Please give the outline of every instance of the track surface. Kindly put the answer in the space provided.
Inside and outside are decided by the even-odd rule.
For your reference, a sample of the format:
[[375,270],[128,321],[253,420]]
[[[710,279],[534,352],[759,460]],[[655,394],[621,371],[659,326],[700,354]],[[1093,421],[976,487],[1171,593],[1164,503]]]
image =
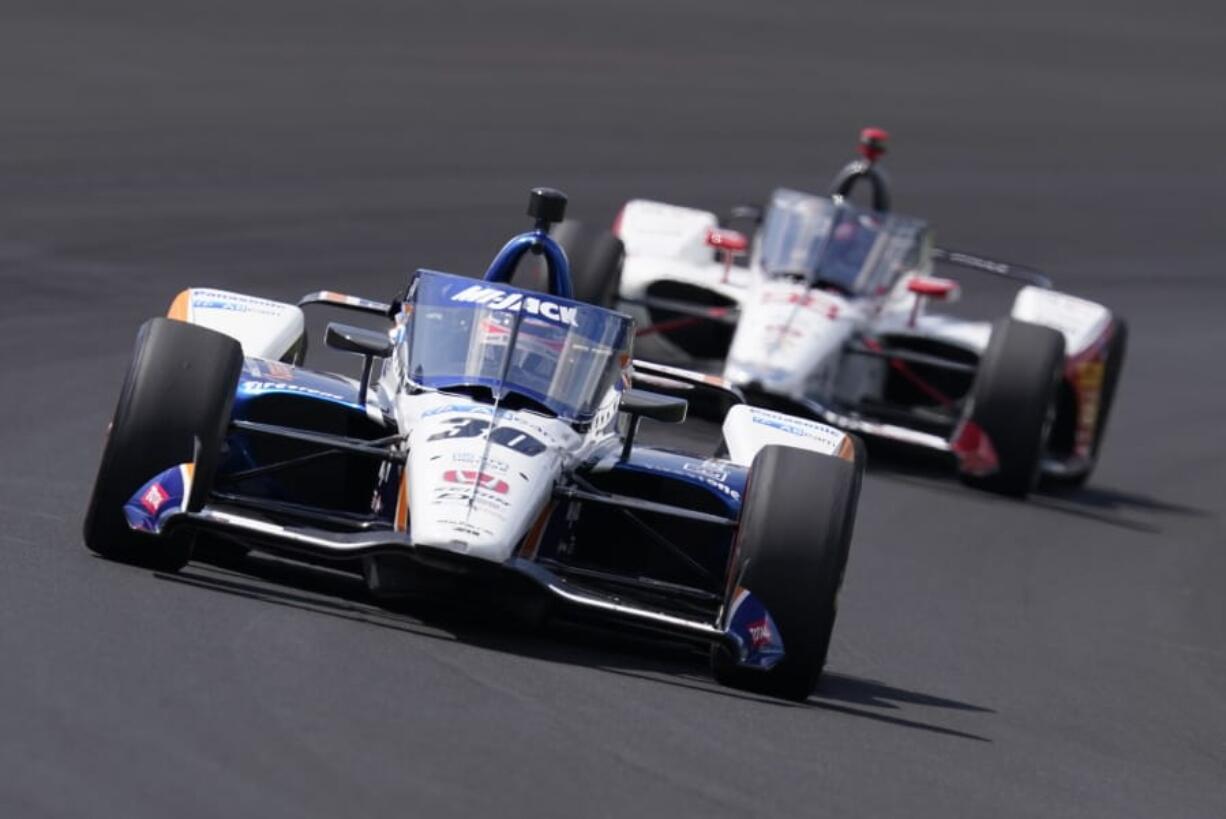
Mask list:
[[[0,814],[5,816],[452,815],[1226,816],[1226,535],[1223,531],[1226,391],[1221,365],[1226,258],[1220,227],[1226,134],[1220,3],[1168,4],[1160,15],[1120,4],[1013,4],[985,19],[951,2],[820,5],[713,0],[679,3],[454,3],[426,12],[399,2],[209,2],[189,15],[162,4],[7,2],[0,12],[0,365],[7,391],[0,403]],[[84,552],[78,524],[136,327],[186,285],[210,283],[288,299],[325,285],[382,298],[413,265],[478,272],[504,237],[521,226],[526,188],[546,182],[568,190],[575,215],[606,221],[630,195],[722,206],[762,197],[771,185],[823,186],[866,122],[892,129],[897,206],[932,217],[946,242],[1047,267],[1067,289],[1107,301],[1132,319],[1133,343],[1103,464],[1089,491],[1016,503],[966,491],[937,472],[875,468],[867,483],[827,681],[804,707],[724,692],[707,681],[702,663],[684,654],[581,636],[525,634],[473,614],[389,615],[368,604],[353,580],[254,559],[239,573],[196,564],[174,578],[107,563]]]

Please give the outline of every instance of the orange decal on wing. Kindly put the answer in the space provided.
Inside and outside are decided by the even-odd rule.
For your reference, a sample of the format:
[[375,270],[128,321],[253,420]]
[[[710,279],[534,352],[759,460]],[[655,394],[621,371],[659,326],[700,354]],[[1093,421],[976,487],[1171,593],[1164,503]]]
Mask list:
[[409,506],[408,479],[408,470],[406,465],[402,472],[398,495],[398,499],[395,516],[395,530],[399,532],[403,532],[407,531],[407,526]]
[[845,436],[836,453],[838,457],[851,462],[855,462],[855,447],[850,436]]
[[188,316],[190,301],[190,290],[183,290],[174,299],[167,313],[168,318],[184,322],[190,321]]
[[525,537],[522,543],[519,556],[527,560],[534,560],[545,532],[546,526],[556,506],[556,501],[550,501],[542,510],[530,531]]

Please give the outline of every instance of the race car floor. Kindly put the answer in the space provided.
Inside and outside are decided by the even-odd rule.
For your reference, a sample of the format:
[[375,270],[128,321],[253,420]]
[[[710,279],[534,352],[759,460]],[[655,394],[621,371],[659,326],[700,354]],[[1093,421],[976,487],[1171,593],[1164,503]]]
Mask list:
[[[1223,13],[1219,3],[1180,3],[1158,18],[1147,4],[1030,3],[977,12],[952,1],[826,4],[770,2],[458,3],[427,9],[379,0],[168,3],[7,0],[0,11],[0,466],[0,816],[640,816],[1226,816],[1226,434],[1223,213]],[[1132,321],[1132,344],[1101,468],[1087,489],[1018,502],[966,490],[941,470],[873,453],[827,674],[816,696],[800,706],[718,688],[692,651],[579,629],[523,630],[467,600],[393,614],[371,604],[355,578],[257,555],[230,567],[195,564],[172,576],[95,559],[81,545],[80,520],[137,327],[187,285],[215,285],[288,300],[324,287],[386,299],[415,265],[478,274],[506,236],[525,227],[526,189],[544,183],[568,190],[574,217],[609,223],[623,200],[640,195],[717,208],[763,199],[774,184],[821,190],[866,123],[891,129],[896,207],[932,218],[944,243],[1045,267],[1063,288],[1103,301]],[[353,366],[324,352],[317,332],[313,350],[321,367]]]

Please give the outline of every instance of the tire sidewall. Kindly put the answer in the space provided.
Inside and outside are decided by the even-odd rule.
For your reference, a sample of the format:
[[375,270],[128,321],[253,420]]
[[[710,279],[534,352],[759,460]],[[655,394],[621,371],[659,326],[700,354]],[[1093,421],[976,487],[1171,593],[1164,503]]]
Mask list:
[[141,326],[133,356],[107,434],[84,523],[85,542],[90,549],[106,557],[165,568],[181,566],[190,552],[190,539],[169,536],[155,537],[129,529],[122,507],[142,485],[166,469],[187,461],[196,464],[187,509],[198,511],[208,493],[221,458],[222,445],[243,360],[239,343],[220,333],[169,319],[153,319]]
[[856,442],[856,453],[860,460],[849,461],[786,447],[765,447],[753,460],[736,541],[730,560],[726,611],[741,586],[758,598],[773,618],[784,646],[785,657],[769,671],[742,668],[721,648],[712,657],[717,679],[732,686],[793,699],[804,699],[813,690],[824,666],[837,613],[838,594],[846,569],[863,471],[862,445]]
[[1006,317],[995,323],[972,389],[967,419],[981,428],[992,444],[999,461],[997,471],[981,477],[963,472],[962,478],[971,485],[1005,494],[1024,496],[1036,485],[1055,407],[1055,401],[1064,363],[1064,336],[1052,328]]

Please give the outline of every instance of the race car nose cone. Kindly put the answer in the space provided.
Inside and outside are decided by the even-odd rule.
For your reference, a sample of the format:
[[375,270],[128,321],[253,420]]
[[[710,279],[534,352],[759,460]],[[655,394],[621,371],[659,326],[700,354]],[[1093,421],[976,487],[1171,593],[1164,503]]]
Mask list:
[[564,218],[568,199],[565,193],[552,188],[540,187],[531,190],[527,213],[537,221],[551,224],[561,222]]

